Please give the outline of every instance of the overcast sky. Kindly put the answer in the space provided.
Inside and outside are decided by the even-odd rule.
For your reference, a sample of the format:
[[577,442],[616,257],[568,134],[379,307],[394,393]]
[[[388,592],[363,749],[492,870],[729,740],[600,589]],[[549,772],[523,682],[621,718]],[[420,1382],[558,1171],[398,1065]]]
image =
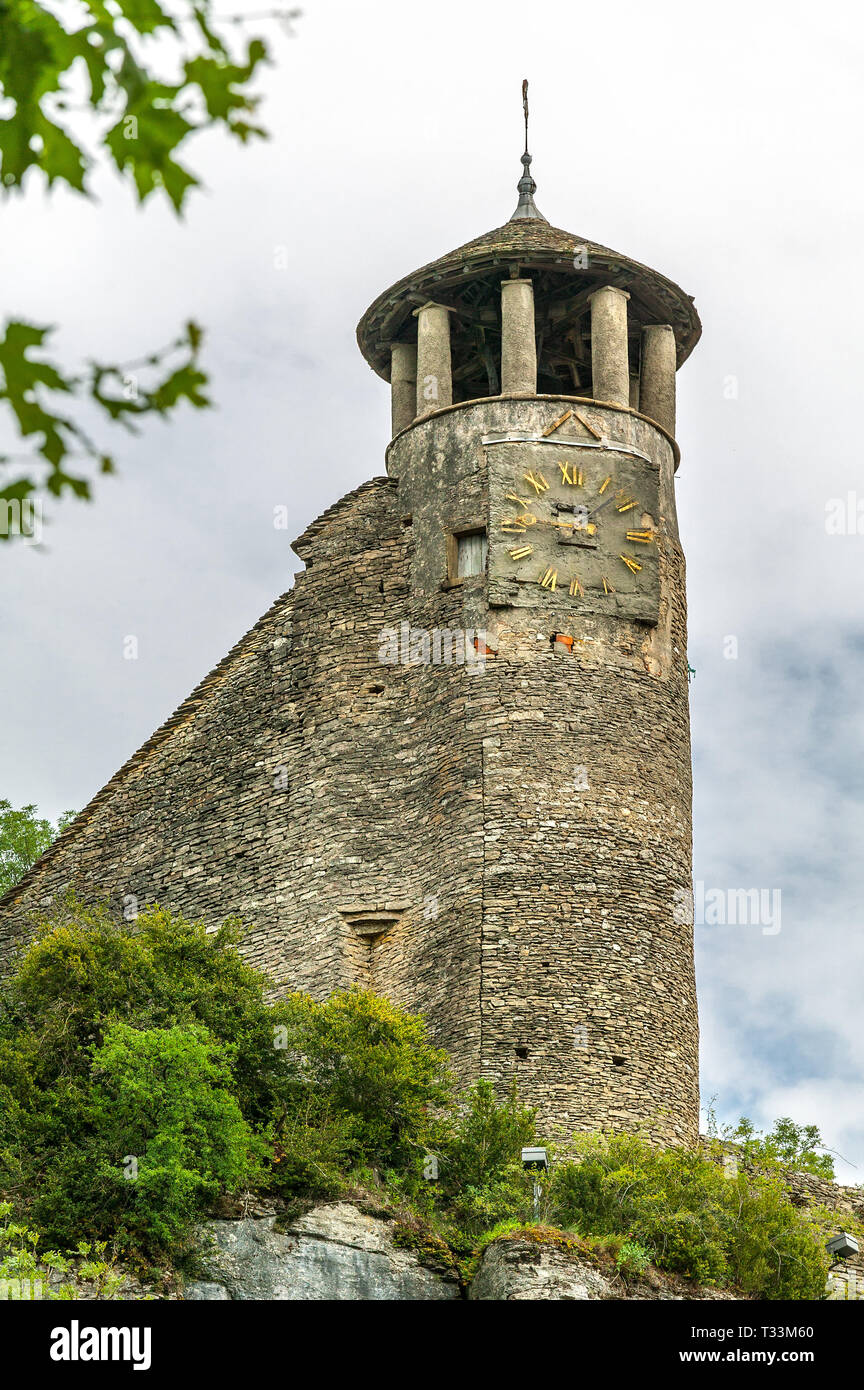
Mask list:
[[[209,134],[188,149],[188,163],[206,179],[182,223],[157,204],[140,211],[107,170],[97,182],[98,205],[57,191],[5,205],[0,222],[0,315],[61,324],[56,346],[68,365],[84,355],[128,360],[171,340],[189,316],[206,325],[214,410],[149,425],[138,440],[114,439],[121,475],[98,482],[97,503],[53,506],[42,550],[1,546],[0,795],[51,815],[82,806],[274,600],[301,567],[288,542],[347,489],[384,470],[389,392],[357,353],[354,326],[374,296],[405,273],[507,220],[515,205],[521,143],[520,79],[530,77],[536,203],[551,222],[657,268],[695,296],[705,333],[679,377],[679,506],[688,573],[697,881],[711,889],[781,889],[781,927],[696,925],[704,1093],[724,1120],[745,1113],[765,1125],[781,1114],[820,1125],[846,1181],[864,1182],[864,942],[861,901],[864,533],[828,534],[825,504],[864,489],[855,404],[860,400],[862,299],[862,21],[852,5],[727,1],[721,7],[629,0],[593,12],[562,0],[510,1],[307,0],[293,40],[269,25],[276,62],[260,83],[271,141],[244,149]],[[289,531],[273,529],[275,505],[290,508]],[[123,639],[138,636],[139,660],[124,660]],[[260,11],[260,3],[226,0],[227,12]]]

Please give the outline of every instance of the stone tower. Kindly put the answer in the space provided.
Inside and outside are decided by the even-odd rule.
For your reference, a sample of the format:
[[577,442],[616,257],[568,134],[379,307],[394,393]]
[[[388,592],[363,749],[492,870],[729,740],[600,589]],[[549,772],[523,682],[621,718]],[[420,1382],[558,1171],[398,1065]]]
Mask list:
[[106,786],[0,907],[0,946],[8,953],[32,930],[27,917],[69,887],[125,906],[156,901],[211,923],[236,913],[250,924],[244,951],[283,990],[302,987],[319,996],[356,981],[424,1013],[465,1079],[488,1075],[504,1089],[513,1078],[552,1131],[635,1126],[662,1142],[692,1138],[698,1129],[697,1026],[691,930],[680,907],[691,885],[690,770],[684,569],[675,510],[675,374],[701,333],[692,300],[657,272],[549,224],[537,209],[527,151],[516,210],[508,222],[405,278],[379,296],[358,325],[360,351],[392,391],[393,436],[386,453],[386,474],[358,487],[317,519],[293,545],[306,567],[290,589]]

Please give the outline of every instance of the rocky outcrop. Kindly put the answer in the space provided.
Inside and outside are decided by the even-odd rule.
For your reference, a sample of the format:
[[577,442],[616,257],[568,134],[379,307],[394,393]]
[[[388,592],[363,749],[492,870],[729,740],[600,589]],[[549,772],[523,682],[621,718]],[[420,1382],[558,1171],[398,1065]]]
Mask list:
[[494,1242],[486,1248],[468,1294],[470,1300],[491,1301],[676,1300],[730,1300],[738,1296],[726,1290],[707,1289],[651,1269],[637,1278],[623,1279],[610,1262],[608,1270],[588,1262],[579,1253],[575,1243],[554,1233],[540,1231],[536,1235],[507,1237]]
[[[186,1300],[295,1301],[452,1301],[466,1296],[454,1270],[437,1263],[432,1243],[427,1242],[420,1254],[398,1242],[408,1228],[389,1217],[345,1201],[318,1205],[301,1216],[289,1218],[263,1209],[235,1220],[211,1220],[202,1229],[196,1278],[184,1286]],[[466,1295],[472,1301],[691,1300],[735,1298],[729,1291],[710,1290],[653,1269],[625,1279],[610,1258],[587,1256],[577,1240],[556,1231],[541,1228],[500,1238],[485,1249]]]
[[600,1271],[579,1261],[563,1250],[540,1246],[530,1240],[507,1240],[494,1241],[485,1251],[469,1291],[469,1299],[482,1301],[503,1300],[561,1300],[566,1301],[608,1299],[614,1297],[609,1284]]
[[458,1282],[424,1267],[414,1253],[394,1245],[392,1223],[365,1213],[349,1203],[338,1202],[318,1206],[299,1218],[281,1222],[275,1214],[231,1221],[214,1220],[204,1225],[199,1263],[200,1277],[185,1287],[186,1300],[337,1301],[437,1301],[461,1298]]

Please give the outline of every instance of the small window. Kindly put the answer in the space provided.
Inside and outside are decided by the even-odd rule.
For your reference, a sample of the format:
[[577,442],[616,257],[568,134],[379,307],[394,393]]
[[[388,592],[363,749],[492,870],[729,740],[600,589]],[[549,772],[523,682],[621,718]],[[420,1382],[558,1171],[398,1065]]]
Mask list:
[[457,536],[457,556],[456,577],[460,579],[484,573],[486,566],[488,550],[488,542],[485,530],[479,530]]

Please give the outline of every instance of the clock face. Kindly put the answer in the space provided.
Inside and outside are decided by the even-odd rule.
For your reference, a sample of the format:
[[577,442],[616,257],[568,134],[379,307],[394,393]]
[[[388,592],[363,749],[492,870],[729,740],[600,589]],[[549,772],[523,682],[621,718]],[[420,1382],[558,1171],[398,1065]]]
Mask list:
[[577,612],[601,613],[654,624],[658,621],[659,589],[656,532],[658,516],[658,466],[628,446],[605,440],[602,447],[572,442],[555,445],[538,440],[500,441],[487,448],[490,496],[489,597],[493,605],[543,608],[547,604]]

